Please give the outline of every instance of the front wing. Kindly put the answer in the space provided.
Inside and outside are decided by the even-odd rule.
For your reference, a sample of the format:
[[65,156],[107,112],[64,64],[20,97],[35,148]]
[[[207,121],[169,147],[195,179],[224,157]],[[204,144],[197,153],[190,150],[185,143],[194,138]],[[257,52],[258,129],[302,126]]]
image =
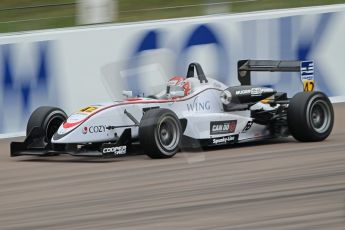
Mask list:
[[84,156],[97,157],[112,158],[126,156],[128,152],[128,145],[131,145],[130,139],[131,131],[124,131],[120,138],[116,141],[107,143],[95,143],[86,145],[78,144],[56,144],[46,143],[44,139],[45,134],[43,129],[39,127],[35,127],[26,138],[23,142],[11,142],[10,151],[11,157],[24,156],[22,155],[35,156],[49,156],[63,154],[67,154],[75,156]]

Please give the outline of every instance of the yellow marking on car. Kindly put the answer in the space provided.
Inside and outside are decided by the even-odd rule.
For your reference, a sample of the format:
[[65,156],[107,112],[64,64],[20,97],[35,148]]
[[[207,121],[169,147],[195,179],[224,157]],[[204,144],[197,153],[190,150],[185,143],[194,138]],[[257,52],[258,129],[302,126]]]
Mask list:
[[315,86],[315,84],[314,80],[306,80],[304,81],[303,82],[303,88],[305,92],[312,92],[314,90]]
[[87,107],[86,107],[80,110],[80,112],[82,112],[91,113],[97,109],[97,107],[93,106],[89,106]]

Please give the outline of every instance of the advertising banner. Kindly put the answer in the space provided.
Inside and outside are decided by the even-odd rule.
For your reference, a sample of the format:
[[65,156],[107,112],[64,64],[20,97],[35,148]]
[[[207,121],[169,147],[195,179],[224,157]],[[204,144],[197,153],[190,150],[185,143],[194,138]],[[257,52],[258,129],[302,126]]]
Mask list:
[[[345,97],[345,80],[342,67],[345,56],[345,5],[329,6],[228,15],[199,17],[195,18],[138,23],[91,26],[66,29],[39,31],[29,33],[0,35],[0,134],[22,133],[25,129],[26,123],[31,112],[40,105],[50,105],[62,107],[68,114],[90,104],[117,99],[121,99],[123,90],[130,90],[135,95],[145,95],[157,92],[164,83],[172,76],[186,76],[188,64],[192,62],[200,63],[207,77],[215,78],[229,85],[238,85],[237,74],[237,61],[241,59],[290,60],[313,61],[314,67],[315,89],[323,91],[335,101],[342,101]],[[279,91],[287,91],[289,96],[304,89],[299,73],[255,73],[252,84],[274,87]]]

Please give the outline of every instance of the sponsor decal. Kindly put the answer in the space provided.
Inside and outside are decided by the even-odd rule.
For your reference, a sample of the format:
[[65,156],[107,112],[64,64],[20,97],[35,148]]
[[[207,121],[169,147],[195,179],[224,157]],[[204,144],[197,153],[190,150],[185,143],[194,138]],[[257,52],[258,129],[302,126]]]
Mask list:
[[84,127],[82,130],[82,131],[83,134],[92,133],[90,134],[95,133],[102,133],[106,131],[106,126],[104,125],[100,125],[96,126]]
[[251,92],[251,90],[250,89],[246,89],[244,90],[238,90],[234,93],[237,95],[241,95],[250,94]]
[[242,133],[245,133],[252,127],[253,121],[248,121],[246,125],[242,131]]
[[251,95],[254,96],[261,96],[264,90],[261,88],[252,88],[251,91]]
[[190,103],[187,104],[187,108],[189,112],[194,111],[194,112],[203,111],[209,111],[211,108],[210,101],[199,101],[198,97],[197,97],[192,101],[194,102]]
[[83,127],[82,132],[83,134],[87,134],[88,130],[88,128],[87,127]]
[[301,79],[302,81],[307,80],[313,80],[314,78],[314,62],[312,61],[302,61],[301,64],[300,68],[301,74]]
[[229,136],[225,137],[212,139],[212,143],[216,145],[222,144],[226,144],[232,142],[236,141],[235,140],[235,136]]
[[260,96],[263,94],[261,93],[267,92],[265,93],[270,92],[273,90],[271,89],[266,89],[259,87],[253,87],[255,88],[247,89],[239,90],[235,91],[235,94],[238,95],[250,95],[255,97],[256,96]]
[[95,109],[96,111],[98,107],[94,106],[89,106],[84,108],[83,108],[79,111],[82,112],[87,113],[91,113],[95,111]]
[[211,135],[222,134],[234,133],[237,125],[237,121],[235,120],[229,120],[225,121],[216,121],[210,122],[210,133]]
[[114,146],[110,147],[106,147],[102,149],[102,153],[104,154],[109,153],[113,153],[115,155],[122,155],[126,154],[127,148],[126,146]]
[[314,74],[314,62],[312,61],[302,61],[300,67],[301,76],[301,80],[303,84],[303,90],[307,92],[313,91],[315,87]]

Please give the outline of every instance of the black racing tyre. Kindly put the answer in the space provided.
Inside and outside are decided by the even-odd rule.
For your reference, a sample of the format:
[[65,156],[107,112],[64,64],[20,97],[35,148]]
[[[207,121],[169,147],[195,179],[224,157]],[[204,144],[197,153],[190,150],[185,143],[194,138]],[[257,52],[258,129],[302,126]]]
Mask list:
[[287,115],[288,123],[288,127],[290,132],[295,139],[299,141],[306,142],[321,141],[327,138],[330,134],[332,130],[334,121],[334,113],[332,105],[328,97],[324,93],[320,92],[299,92],[290,100]]
[[28,136],[33,128],[35,127],[39,127],[43,129],[45,133],[44,141],[47,143],[50,143],[52,137],[59,127],[67,118],[67,116],[65,112],[59,108],[47,106],[41,106],[36,109],[31,115],[28,121],[26,132],[27,137]]
[[158,158],[171,158],[176,154],[179,149],[181,141],[182,135],[182,130],[180,122],[174,112],[168,109],[153,109],[145,112],[141,120],[139,127],[139,140],[142,147],[146,154],[150,157],[155,159]]

